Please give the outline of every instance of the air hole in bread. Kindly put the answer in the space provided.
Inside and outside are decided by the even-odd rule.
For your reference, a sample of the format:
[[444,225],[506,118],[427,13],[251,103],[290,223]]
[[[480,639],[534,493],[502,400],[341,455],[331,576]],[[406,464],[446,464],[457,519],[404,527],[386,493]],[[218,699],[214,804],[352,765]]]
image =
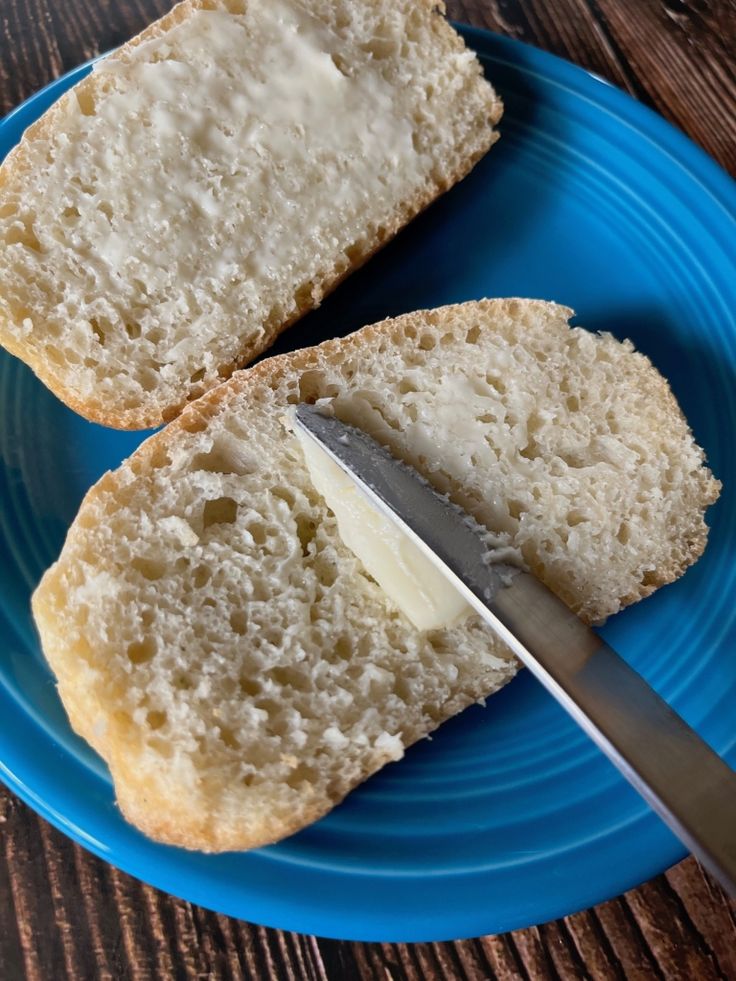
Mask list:
[[256,700],[255,707],[267,714],[267,729],[270,734],[274,736],[281,737],[285,735],[289,728],[289,721],[284,712],[284,704],[274,699],[266,698]]
[[194,586],[199,589],[203,588],[210,580],[211,576],[211,571],[207,566],[201,565],[194,570],[193,579]]
[[519,455],[524,458],[530,460],[536,460],[539,456],[539,448],[537,442],[532,438],[527,444],[519,450]]
[[485,379],[487,385],[498,393],[502,395],[506,393],[507,387],[504,381],[499,376],[487,371]]
[[140,556],[134,558],[131,563],[132,568],[141,573],[144,578],[150,581],[156,581],[161,579],[164,575],[166,571],[166,564],[159,560]]
[[351,659],[353,652],[353,648],[349,638],[342,634],[335,642],[333,650],[335,655],[341,660],[348,661]]
[[143,390],[147,392],[153,392],[157,387],[159,382],[157,377],[162,365],[154,361],[153,367],[142,369],[139,374],[138,380]]
[[16,320],[17,322],[24,323],[27,321],[33,322],[33,315],[30,308],[22,306],[16,306],[12,308],[12,315]]
[[586,465],[582,455],[582,451],[577,452],[573,450],[561,450],[558,455],[560,460],[564,462],[570,469],[579,469]]
[[78,187],[82,194],[89,196],[94,196],[96,192],[94,185],[85,180],[80,176],[76,174],[70,178],[70,182],[73,186]]
[[296,531],[301,545],[302,555],[305,557],[309,556],[313,550],[312,545],[316,532],[316,523],[307,515],[301,513],[296,516]]
[[158,710],[152,710],[148,712],[146,719],[148,727],[153,730],[159,729],[167,722],[167,716],[166,712]]
[[229,748],[234,749],[240,748],[240,744],[234,733],[230,728],[221,725],[219,733],[219,737],[222,743]]
[[294,296],[295,304],[299,310],[309,309],[314,306],[314,299],[313,292],[315,288],[314,283],[310,281],[301,285],[295,292]]
[[323,395],[323,389],[325,382],[324,372],[317,370],[307,370],[300,376],[298,387],[298,401],[313,404],[317,399]]
[[630,537],[630,530],[629,526],[626,522],[622,522],[617,532],[616,536],[619,542],[623,544],[628,544]]
[[130,662],[135,665],[146,663],[153,659],[156,653],[157,647],[155,639],[151,637],[147,637],[142,640],[133,642],[128,645],[127,651],[127,655]]
[[258,468],[258,461],[252,454],[246,451],[242,441],[225,431],[214,438],[211,449],[207,452],[198,454],[193,458],[192,465],[193,469],[216,473],[243,476],[256,472]]
[[285,688],[303,692],[311,690],[312,686],[308,677],[303,672],[290,668],[281,666],[274,668],[268,672],[268,677],[273,680],[276,684]]
[[360,568],[356,574],[360,576],[369,583],[372,587],[376,587],[380,589],[377,582],[369,572],[363,568]]
[[208,424],[207,420],[199,415],[196,411],[190,412],[185,411],[180,420],[181,428],[187,432],[193,434],[202,432],[206,429]]
[[393,691],[396,696],[404,702],[411,703],[413,699],[413,684],[412,679],[407,678],[396,675],[394,679],[393,687]]
[[94,116],[96,113],[96,108],[94,96],[91,90],[91,86],[82,86],[74,89],[76,96],[77,102],[82,115],[87,116]]
[[314,768],[300,762],[285,778],[286,783],[292,788],[297,789],[301,787],[303,783],[311,784],[316,780],[317,774]]
[[397,44],[393,39],[387,38],[375,37],[359,46],[361,50],[368,54],[375,60],[382,60],[391,57],[396,50]]
[[325,588],[330,588],[335,582],[337,578],[337,570],[336,566],[321,555],[314,564],[314,571],[316,572],[319,583]]
[[100,346],[104,346],[106,339],[105,332],[97,318],[90,318],[89,322],[91,331],[95,336]]
[[148,465],[153,469],[159,469],[170,465],[171,461],[163,442],[160,442],[153,445],[152,449],[148,458]]
[[234,633],[242,636],[247,633],[248,620],[244,611],[240,610],[235,610],[230,615],[229,622],[231,629]]
[[28,222],[24,223],[16,222],[9,229],[5,234],[4,238],[7,245],[20,244],[35,252],[42,252],[40,243],[33,230],[32,225]]
[[270,717],[276,718],[280,714],[284,707],[282,703],[270,698],[263,698],[256,700],[255,704],[258,709],[266,713]]
[[283,633],[280,627],[274,626],[268,629],[262,630],[261,635],[264,642],[271,645],[278,650],[283,641]]
[[130,322],[125,322],[124,325],[125,332],[129,339],[133,340],[138,339],[141,335],[141,328],[139,324]]
[[206,529],[216,524],[230,524],[235,522],[237,517],[238,504],[235,500],[229,497],[221,497],[206,502],[203,509],[203,529]]
[[295,506],[295,496],[291,490],[283,487],[279,488],[278,487],[271,490],[272,496],[282,501],[291,509]]
[[195,383],[200,382],[205,376],[206,372],[206,368],[201,368],[190,375],[190,382]]
[[241,676],[239,680],[239,687],[242,693],[250,697],[258,696],[262,691],[262,684],[256,679],[246,676]]
[[363,257],[365,247],[363,243],[355,243],[344,249],[344,253],[347,259],[352,263],[354,263]]
[[450,649],[448,645],[448,641],[446,633],[442,630],[434,630],[428,632],[426,636],[433,650],[437,654],[443,654],[448,653]]
[[523,504],[520,500],[512,499],[508,503],[508,512],[510,517],[518,520],[525,509]]
[[266,525],[259,521],[255,521],[248,525],[247,529],[252,537],[255,544],[260,545],[265,545],[268,534],[268,530]]
[[347,67],[347,64],[345,60],[339,53],[333,52],[331,55],[331,60],[339,72],[346,77],[350,77],[350,73]]

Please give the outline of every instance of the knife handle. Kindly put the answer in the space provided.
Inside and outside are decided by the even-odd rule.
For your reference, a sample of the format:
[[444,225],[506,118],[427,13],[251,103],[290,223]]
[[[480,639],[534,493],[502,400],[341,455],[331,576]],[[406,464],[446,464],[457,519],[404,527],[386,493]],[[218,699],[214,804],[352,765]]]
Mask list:
[[487,604],[503,637],[522,662],[537,676],[658,814],[731,894],[736,897],[736,775],[678,714],[607,644],[585,625],[543,584],[527,573],[520,573]]

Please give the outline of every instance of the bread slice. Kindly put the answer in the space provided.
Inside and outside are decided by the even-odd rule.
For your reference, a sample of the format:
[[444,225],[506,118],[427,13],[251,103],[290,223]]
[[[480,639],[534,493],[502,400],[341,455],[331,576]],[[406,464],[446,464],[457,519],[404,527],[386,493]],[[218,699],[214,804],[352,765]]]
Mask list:
[[569,309],[536,300],[487,300],[406,315],[316,347],[263,361],[207,394],[89,491],[58,561],[45,575],[32,600],[36,622],[73,726],[108,761],[124,816],[155,839],[203,850],[244,849],[280,839],[324,814],[352,788],[450,716],[508,683],[518,669],[512,655],[475,614],[455,627],[419,633],[395,607],[339,538],[334,518],[310,482],[299,443],[282,422],[288,404],[329,397],[338,416],[364,428],[521,553],[530,567],[588,622],[599,621],[679,576],[706,546],[704,511],[720,492],[664,379],[630,343],[568,327]]
[[464,176],[495,141],[502,107],[475,58],[441,14],[442,5],[432,0],[188,0],[102,62],[31,127],[0,169],[0,344],[25,361],[65,403],[91,420],[119,428],[145,428],[173,418],[186,404],[265,350],[279,333],[311,308],[436,197]]

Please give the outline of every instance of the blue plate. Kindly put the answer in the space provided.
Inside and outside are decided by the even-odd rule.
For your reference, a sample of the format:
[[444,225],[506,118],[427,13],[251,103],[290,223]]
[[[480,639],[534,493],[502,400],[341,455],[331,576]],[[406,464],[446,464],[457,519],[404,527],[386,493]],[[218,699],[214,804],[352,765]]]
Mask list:
[[[105,765],[70,731],[36,640],[29,612],[30,591],[59,551],[67,528],[89,483],[133,450],[142,435],[120,434],[88,424],[66,409],[18,362],[4,355],[0,360],[0,552],[2,653],[0,657],[0,761],[7,784],[52,823],[113,864],[179,897],[262,924],[339,938],[393,941],[444,939],[503,931],[547,920],[609,898],[665,869],[683,856],[682,847],[531,677],[523,674],[484,708],[470,709],[351,795],[347,802],[318,824],[279,845],[248,854],[208,856],[153,844],[120,819]],[[598,79],[548,54],[483,32],[464,30],[506,103],[501,141],[465,182],[443,198],[278,344],[280,350],[343,333],[392,313],[484,296],[518,295],[553,299],[574,307],[585,326],[632,338],[669,379],[725,490],[710,514],[711,540],[704,558],[683,579],[611,621],[604,635],[732,765],[736,763],[736,614],[734,609],[736,366],[736,194],[729,178],[702,152],[657,116]],[[83,66],[36,95],[0,125],[0,152],[7,152],[30,122],[89,69]]]

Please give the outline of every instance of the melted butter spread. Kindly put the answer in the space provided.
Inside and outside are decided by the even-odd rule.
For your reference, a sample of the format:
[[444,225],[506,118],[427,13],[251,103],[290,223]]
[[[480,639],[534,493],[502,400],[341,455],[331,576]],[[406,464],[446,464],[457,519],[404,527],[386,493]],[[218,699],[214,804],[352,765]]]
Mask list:
[[294,429],[295,434],[299,440],[309,472],[311,481],[335,516],[342,541],[354,553],[387,596],[419,631],[452,627],[472,613],[472,609],[447,579],[400,528],[377,508],[358,485],[328,455],[321,447],[299,429]]
[[[236,263],[255,276],[289,264],[331,215],[339,214],[347,245],[363,231],[361,213],[382,203],[386,212],[427,174],[432,163],[413,149],[411,117],[400,109],[401,95],[370,62],[353,74],[341,68],[340,39],[307,12],[285,0],[263,0],[239,16],[216,10],[198,10],[162,35],[139,44],[122,55],[102,60],[94,70],[109,82],[95,109],[142,172],[125,207],[132,231],[168,221],[172,209],[182,217],[203,218],[215,229],[233,221],[233,191],[246,202],[247,226],[212,258],[211,275],[225,278]],[[129,238],[111,233],[96,245],[113,268],[129,254]],[[176,253],[186,253],[187,221],[176,221]],[[162,167],[148,175],[152,138],[161,150]],[[102,164],[109,149],[98,143],[96,150]],[[110,157],[108,164],[119,169],[120,162]]]

